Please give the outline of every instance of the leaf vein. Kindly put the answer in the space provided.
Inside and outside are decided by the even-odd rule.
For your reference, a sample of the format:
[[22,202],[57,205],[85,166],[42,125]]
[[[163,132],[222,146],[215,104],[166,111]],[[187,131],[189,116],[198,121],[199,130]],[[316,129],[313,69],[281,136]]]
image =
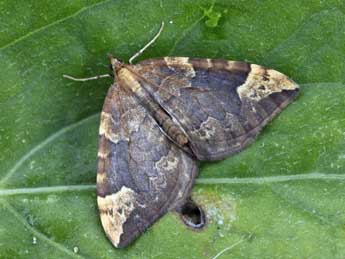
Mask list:
[[[238,178],[201,178],[196,180],[197,184],[256,184],[275,183],[291,181],[308,180],[338,180],[345,181],[345,175],[339,174],[310,173],[308,174],[300,174],[294,175],[276,176],[260,177]],[[72,185],[56,186],[42,187],[24,188],[6,189],[0,190],[0,196],[10,196],[24,194],[39,194],[57,192],[82,191],[95,190],[96,186],[91,184],[89,185]]]
[[38,194],[62,192],[81,191],[94,190],[96,186],[94,185],[67,185],[63,186],[54,186],[46,187],[26,188],[6,189],[0,190],[0,197],[3,196],[8,196],[24,194]]
[[191,31],[205,16],[206,15],[203,15],[200,17],[194,22],[184,30],[174,43],[170,51],[168,56],[172,56],[177,46],[187,35],[187,33]]
[[94,7],[105,4],[106,3],[112,1],[110,0],[106,0],[90,5],[91,6],[86,6],[84,7],[72,14],[63,18],[57,20],[44,26],[34,30],[12,41],[1,47],[0,46],[0,51],[1,51],[10,47],[33,35],[53,26],[59,24],[76,16]]
[[5,174],[0,180],[0,186],[3,186],[10,177],[17,171],[20,166],[37,152],[60,136],[69,131],[70,131],[88,121],[98,117],[100,113],[96,113],[79,121],[62,128],[58,131],[48,137],[30,150],[15,163],[13,167],[9,170]]
[[46,236],[46,235],[39,231],[28,223],[23,216],[16,211],[12,206],[5,201],[1,201],[2,205],[16,218],[19,222],[36,236],[42,240],[43,240],[48,244],[57,249],[69,255],[70,257],[75,258],[81,259],[86,258],[79,255],[78,255],[74,253],[67,248],[63,246],[63,245],[52,240]]
[[197,179],[197,184],[260,184],[273,183],[293,181],[306,180],[336,180],[345,181],[345,175],[341,174],[329,174],[314,172],[315,173],[301,174],[289,175],[273,176],[259,177],[237,178],[205,178]]

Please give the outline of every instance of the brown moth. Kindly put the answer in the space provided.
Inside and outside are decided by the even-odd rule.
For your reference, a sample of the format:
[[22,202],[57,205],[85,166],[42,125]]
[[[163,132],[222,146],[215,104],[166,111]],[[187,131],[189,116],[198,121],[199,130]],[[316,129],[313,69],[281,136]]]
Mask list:
[[[202,227],[205,222],[203,212],[190,198],[191,190],[197,175],[197,160],[219,160],[242,150],[252,142],[264,126],[290,103],[297,96],[299,86],[280,72],[257,65],[243,62],[214,59],[205,59],[182,57],[169,57],[145,60],[132,66],[131,61],[155,41],[163,27],[160,31],[144,48],[131,58],[130,64],[126,64],[115,58],[111,58],[114,81],[107,94],[101,115],[99,138],[97,179],[97,198],[101,221],[106,234],[115,247],[125,247],[168,211],[177,211],[187,225],[196,228]],[[109,75],[104,75],[81,80],[95,79]],[[64,77],[79,80],[68,76]]]

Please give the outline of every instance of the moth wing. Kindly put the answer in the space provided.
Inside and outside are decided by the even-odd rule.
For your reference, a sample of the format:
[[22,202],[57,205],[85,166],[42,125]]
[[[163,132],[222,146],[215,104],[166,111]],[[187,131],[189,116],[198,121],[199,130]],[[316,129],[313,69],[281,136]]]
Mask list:
[[101,116],[98,157],[97,186],[98,205],[102,224],[107,235],[115,247],[125,247],[141,233],[168,211],[175,209],[179,204],[183,204],[189,196],[197,171],[196,162],[172,143],[163,133],[155,121],[138,102],[135,98],[125,92],[115,84],[108,91]]
[[132,68],[143,78],[143,85],[155,99],[176,121],[184,130],[188,136],[190,148],[199,160],[217,160],[222,159],[229,155],[240,151],[251,143],[265,125],[280,112],[294,99],[298,92],[298,85],[283,74],[275,70],[265,68],[261,66],[244,62],[206,59],[192,59],[180,57],[166,57],[168,58],[146,60],[141,62]]

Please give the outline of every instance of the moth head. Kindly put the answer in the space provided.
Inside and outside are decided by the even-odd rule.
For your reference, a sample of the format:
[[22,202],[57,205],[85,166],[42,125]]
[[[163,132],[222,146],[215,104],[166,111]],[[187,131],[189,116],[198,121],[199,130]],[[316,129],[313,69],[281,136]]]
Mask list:
[[112,57],[112,55],[109,55],[110,61],[110,69],[113,71],[114,75],[116,74],[119,69],[123,67],[124,63],[122,60]]

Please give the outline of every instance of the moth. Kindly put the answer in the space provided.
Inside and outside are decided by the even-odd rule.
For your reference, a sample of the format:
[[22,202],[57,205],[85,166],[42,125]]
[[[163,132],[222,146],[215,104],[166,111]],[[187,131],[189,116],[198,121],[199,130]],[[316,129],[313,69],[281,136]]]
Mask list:
[[[107,236],[114,246],[121,248],[128,245],[163,215],[170,211],[177,211],[187,225],[194,228],[201,228],[205,223],[205,217],[202,210],[191,198],[191,190],[198,173],[197,160],[206,161],[220,160],[239,152],[252,143],[263,127],[287,106],[296,96],[300,87],[285,75],[275,70],[246,62],[182,57],[168,57],[145,60],[133,65],[131,61],[154,42],[163,29],[163,23],[161,29],[147,45],[130,59],[130,64],[126,64],[118,59],[110,57],[114,80],[105,99],[100,121],[97,178],[97,200],[102,225]],[[64,76],[74,80],[87,80],[110,76],[103,75],[85,79],[78,79],[68,76]]]

